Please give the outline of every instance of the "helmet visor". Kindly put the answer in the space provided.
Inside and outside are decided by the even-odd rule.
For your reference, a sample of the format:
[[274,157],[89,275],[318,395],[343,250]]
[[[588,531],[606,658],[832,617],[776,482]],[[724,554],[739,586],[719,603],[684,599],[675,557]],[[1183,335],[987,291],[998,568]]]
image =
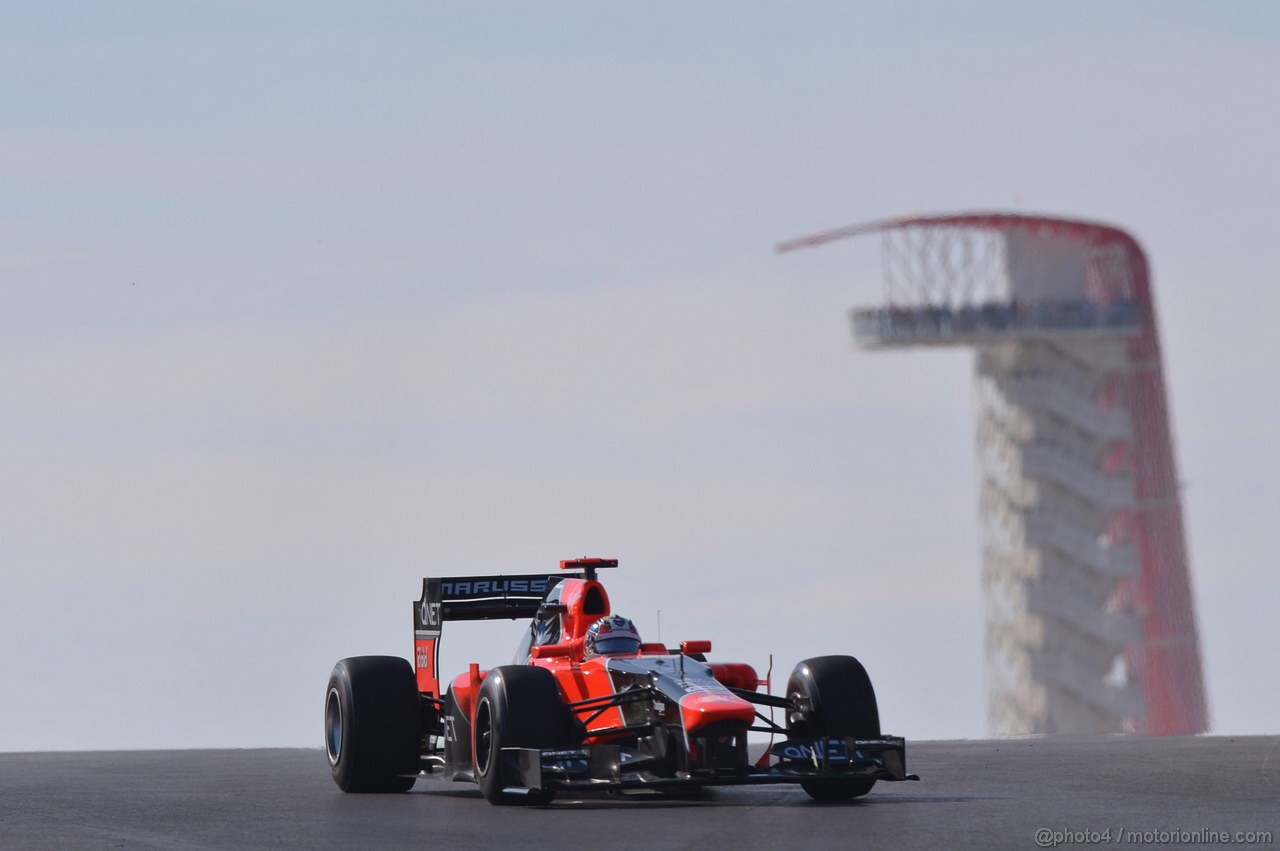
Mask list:
[[639,651],[641,642],[633,637],[598,637],[593,644],[597,653],[604,654],[633,653]]

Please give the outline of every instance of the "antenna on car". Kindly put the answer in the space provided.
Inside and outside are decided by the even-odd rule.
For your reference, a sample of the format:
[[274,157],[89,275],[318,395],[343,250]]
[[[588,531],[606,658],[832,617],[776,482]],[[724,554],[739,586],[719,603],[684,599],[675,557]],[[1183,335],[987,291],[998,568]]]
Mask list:
[[560,569],[565,570],[582,570],[586,579],[592,581],[597,579],[596,570],[600,568],[615,568],[619,566],[618,558],[610,559],[595,557],[582,557],[582,558],[560,561]]

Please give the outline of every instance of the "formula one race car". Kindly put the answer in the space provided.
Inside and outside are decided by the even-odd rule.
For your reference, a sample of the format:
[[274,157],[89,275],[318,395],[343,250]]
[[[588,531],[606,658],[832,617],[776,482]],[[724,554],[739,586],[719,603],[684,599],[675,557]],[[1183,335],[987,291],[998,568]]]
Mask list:
[[[748,664],[704,661],[710,641],[684,641],[677,650],[642,641],[630,621],[614,614],[596,570],[618,566],[614,559],[587,558],[561,562],[562,574],[425,578],[421,598],[414,603],[415,667],[397,656],[352,657],[336,663],[325,698],[325,742],[333,779],[346,792],[406,792],[422,772],[443,774],[444,779],[475,782],[492,804],[545,803],[558,791],[661,789],[737,784],[798,783],[815,800],[843,800],[867,794],[878,780],[918,780],[905,771],[905,740],[881,734],[874,688],[861,664],[851,656],[820,656],[797,664],[781,697],[756,691],[767,685]],[[514,663],[483,672],[473,663],[442,690],[436,656],[444,621],[531,617]],[[747,731],[769,732],[771,743],[757,761],[749,760]],[[776,724],[760,710],[781,710],[783,725]]]

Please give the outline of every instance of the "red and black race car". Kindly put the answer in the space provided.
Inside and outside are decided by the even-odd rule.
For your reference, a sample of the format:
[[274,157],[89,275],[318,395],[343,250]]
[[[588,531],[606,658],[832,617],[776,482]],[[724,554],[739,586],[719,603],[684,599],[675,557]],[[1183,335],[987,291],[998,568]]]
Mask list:
[[[851,656],[824,656],[801,661],[790,674],[784,695],[771,695],[750,664],[705,661],[709,641],[684,641],[678,649],[641,641],[630,621],[615,615],[596,571],[617,566],[617,559],[563,560],[560,574],[426,578],[421,598],[414,603],[415,666],[398,657],[352,657],[336,663],[325,698],[325,741],[333,779],[346,792],[406,792],[422,772],[478,784],[485,798],[495,804],[548,802],[558,791],[656,789],[738,784],[797,783],[816,800],[841,800],[865,795],[878,780],[919,779],[905,772],[905,739],[882,735],[874,689],[862,665]],[[476,663],[442,688],[436,656],[443,624],[450,620],[531,618],[514,663],[483,672]],[[757,761],[748,758],[748,731],[771,733],[770,744]],[[782,725],[771,719],[780,710]]]

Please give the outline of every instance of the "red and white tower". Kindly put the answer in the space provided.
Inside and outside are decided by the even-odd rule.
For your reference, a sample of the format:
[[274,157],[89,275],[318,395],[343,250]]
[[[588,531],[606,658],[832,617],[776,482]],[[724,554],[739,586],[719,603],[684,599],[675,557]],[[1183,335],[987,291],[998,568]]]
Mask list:
[[875,232],[882,236],[886,305],[851,311],[855,340],[866,349],[964,345],[974,347],[986,609],[990,723],[993,734],[1134,732],[1152,735],[1193,734],[1207,730],[1206,704],[1156,320],[1146,257],[1133,237],[1120,229],[1096,223],[1020,215],[971,213],[890,219],[835,230],[782,244],[781,252]]

